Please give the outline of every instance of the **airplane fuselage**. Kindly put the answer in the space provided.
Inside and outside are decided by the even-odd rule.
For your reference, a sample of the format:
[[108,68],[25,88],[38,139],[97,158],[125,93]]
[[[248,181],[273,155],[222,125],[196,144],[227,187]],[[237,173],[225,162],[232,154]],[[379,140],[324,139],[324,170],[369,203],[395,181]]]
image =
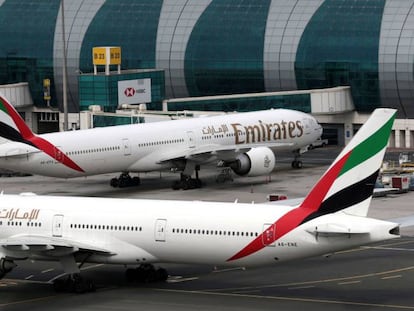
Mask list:
[[[290,110],[279,109],[257,112],[224,115],[215,117],[204,117],[193,119],[131,125],[118,126],[76,131],[38,135],[59,149],[54,150],[54,158],[33,146],[18,142],[8,142],[0,145],[0,167],[36,174],[59,177],[73,177],[115,172],[143,172],[173,168],[182,166],[181,160],[190,159],[194,150],[198,155],[205,150],[206,156],[203,162],[213,161],[217,159],[213,151],[222,146],[232,145],[240,149],[257,146],[269,146],[273,151],[280,150],[297,150],[315,141],[321,134],[321,128],[314,118],[307,114]],[[62,164],[58,159],[64,155],[71,159],[81,170]]]
[[[30,196],[30,206],[26,206],[28,195],[2,195],[0,214],[0,240],[5,241],[11,237],[18,240],[22,235],[23,246],[13,247],[14,243],[3,248],[2,254],[14,259],[26,259],[27,253],[23,245],[38,237],[51,239],[45,244],[58,244],[67,241],[76,241],[75,247],[79,249],[78,256],[82,256],[81,246],[93,246],[95,253],[86,260],[89,262],[120,264],[136,264],[164,262],[207,264],[238,266],[252,266],[269,264],[326,253],[380,240],[396,238],[389,232],[396,224],[362,217],[330,214],[318,218],[299,226],[279,239],[274,238],[286,224],[277,221],[296,207],[231,203],[114,199]],[[370,229],[370,234],[342,234],[327,236],[314,234],[313,229],[319,225],[338,222],[340,218],[344,222]],[[70,254],[74,249],[54,247],[36,256],[36,246],[31,245],[32,250],[30,258],[52,260],[56,251],[61,257],[67,249]],[[258,240],[254,250],[240,255],[240,251],[255,240]]]

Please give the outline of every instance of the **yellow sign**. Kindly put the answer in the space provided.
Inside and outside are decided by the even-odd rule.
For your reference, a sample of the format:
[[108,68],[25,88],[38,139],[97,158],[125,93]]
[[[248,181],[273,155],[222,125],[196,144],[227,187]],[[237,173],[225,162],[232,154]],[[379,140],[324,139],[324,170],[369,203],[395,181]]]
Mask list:
[[95,47],[94,46],[92,55],[93,59],[93,64],[96,65],[120,65],[121,63],[121,48],[119,47]]
[[43,86],[44,100],[50,101],[51,100],[50,91],[50,79],[46,79],[48,78],[44,79],[43,80]]

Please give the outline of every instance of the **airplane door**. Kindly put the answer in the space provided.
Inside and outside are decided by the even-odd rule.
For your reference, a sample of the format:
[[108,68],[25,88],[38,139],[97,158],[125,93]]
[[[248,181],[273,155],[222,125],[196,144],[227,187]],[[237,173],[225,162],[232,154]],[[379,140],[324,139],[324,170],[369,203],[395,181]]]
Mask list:
[[127,156],[131,155],[131,151],[129,139],[128,138],[124,138],[123,140],[122,138],[122,145],[123,151],[125,156]]
[[194,132],[192,131],[187,131],[188,141],[189,148],[195,148],[195,139]]
[[57,215],[59,214],[55,215],[54,214],[52,225],[52,235],[55,237],[62,237],[63,229],[63,215]]
[[155,225],[155,241],[160,242],[165,242],[166,240],[166,230],[167,220],[165,219],[157,219]]
[[274,224],[264,224],[263,227],[263,232],[262,239],[263,245],[269,247],[273,247],[275,246],[276,232],[276,225]]

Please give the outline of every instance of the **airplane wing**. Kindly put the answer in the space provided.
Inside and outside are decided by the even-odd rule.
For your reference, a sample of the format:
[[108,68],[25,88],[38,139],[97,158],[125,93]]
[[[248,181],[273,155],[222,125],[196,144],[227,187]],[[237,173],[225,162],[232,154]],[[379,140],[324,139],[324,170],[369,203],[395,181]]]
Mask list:
[[[170,153],[164,155],[164,157],[159,160],[158,163],[162,163],[175,160],[182,159],[189,159],[196,162],[203,162],[212,157],[222,160],[232,160],[236,158],[238,154],[247,152],[253,148],[258,147],[258,144],[227,145],[220,145],[212,144],[210,145],[204,145],[200,147],[192,148],[187,148],[186,150],[174,151]],[[293,143],[283,143],[275,142],[273,143],[267,143],[266,146],[270,148],[277,148],[290,147],[294,145]]]
[[67,255],[81,251],[95,253],[110,256],[115,254],[106,249],[94,246],[86,243],[75,241],[54,237],[50,237],[34,235],[20,235],[0,240],[0,246],[8,250],[27,254],[35,252],[46,256],[57,257]]

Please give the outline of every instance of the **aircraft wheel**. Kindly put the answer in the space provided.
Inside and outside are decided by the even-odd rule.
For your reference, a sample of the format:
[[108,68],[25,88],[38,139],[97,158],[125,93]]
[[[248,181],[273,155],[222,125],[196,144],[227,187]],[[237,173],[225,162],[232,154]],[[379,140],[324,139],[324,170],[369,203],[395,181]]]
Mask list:
[[126,270],[125,273],[126,280],[129,282],[134,282],[136,280],[137,276],[137,274],[136,269],[134,269],[130,268]]
[[181,181],[177,181],[179,180],[175,181],[171,184],[173,185],[171,186],[173,190],[179,190],[181,187]]
[[136,176],[132,178],[132,180],[131,185],[134,186],[139,186],[141,182],[140,183],[140,178]]
[[303,165],[302,161],[296,160],[292,161],[292,165],[291,163],[292,168],[302,168],[303,166]]
[[53,287],[55,291],[56,292],[60,293],[65,291],[67,288],[66,280],[62,279],[57,279],[53,281]]
[[110,186],[111,186],[115,188],[119,186],[119,179],[117,178],[112,178],[110,181]]
[[160,281],[165,282],[168,278],[168,274],[167,270],[163,268],[158,268],[156,272],[157,272],[157,277],[158,281]]
[[73,290],[74,292],[80,294],[88,292],[92,292],[96,290],[94,285],[90,280],[82,279],[84,278],[79,278],[75,280],[74,279]]
[[182,189],[185,190],[191,189],[190,182],[187,180],[183,182],[182,185]]

